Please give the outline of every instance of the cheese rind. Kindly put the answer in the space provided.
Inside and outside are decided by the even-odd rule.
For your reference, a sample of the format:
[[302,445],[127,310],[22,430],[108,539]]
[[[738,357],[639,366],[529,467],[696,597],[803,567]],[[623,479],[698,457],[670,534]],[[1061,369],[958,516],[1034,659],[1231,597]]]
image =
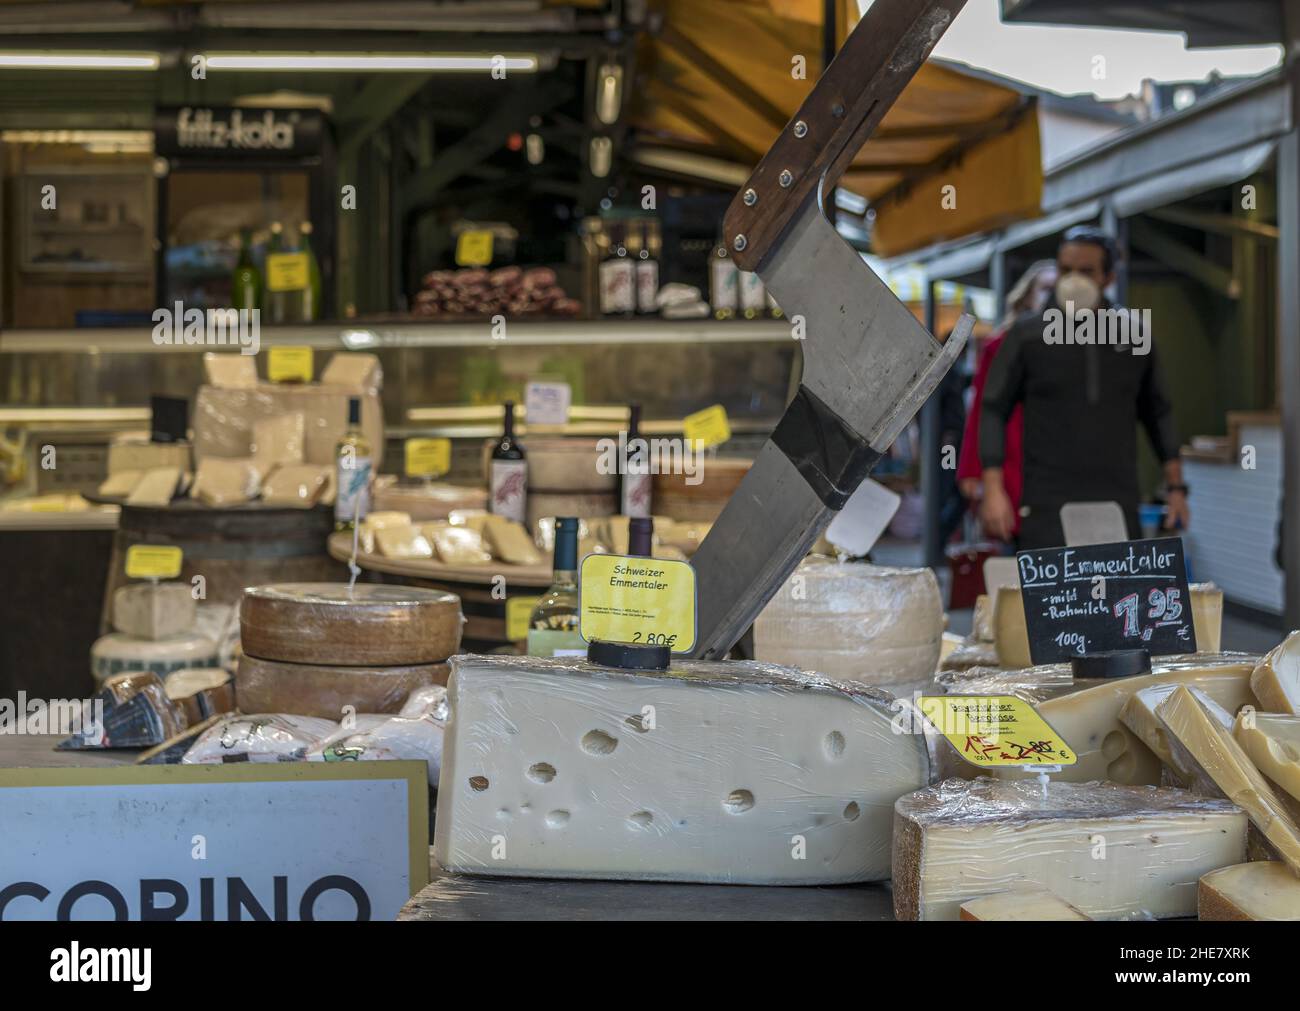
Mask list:
[[445,682],[449,672],[447,664],[430,664],[383,667],[330,666],[262,660],[246,654],[240,658],[236,682],[236,698],[240,711],[254,713],[283,713],[337,720],[342,718],[347,706],[357,713],[397,714],[413,690],[430,685]]
[[969,781],[954,779],[900,798],[896,806],[893,864],[893,890],[896,916],[901,920],[959,919],[961,904],[1000,889],[1047,889],[1093,919],[1115,919],[1141,912],[1159,918],[1193,915],[1196,907],[1198,878],[1206,872],[1245,860],[1247,820],[1243,812],[1225,800],[1194,797],[1186,791],[1096,783],[1050,782],[1045,789],[1036,782],[1009,782],[983,777]]
[[1237,718],[1233,731],[1234,738],[1261,772],[1291,797],[1300,800],[1300,716],[1267,714],[1254,712],[1242,712]]
[[966,901],[960,906],[960,919],[964,921],[1004,921],[1008,922],[1087,921],[1092,919],[1051,892],[1045,890],[1031,889],[997,893]]
[[1300,880],[1280,861],[1258,861],[1227,867],[1208,873],[1200,879],[1198,897],[1198,919],[1208,921],[1300,921]]
[[118,631],[137,638],[155,640],[176,636],[192,630],[196,619],[196,603],[189,584],[178,582],[135,583],[117,588],[113,596],[113,626]]
[[430,589],[381,584],[311,583],[286,583],[247,588],[241,601],[240,622],[244,653],[267,660],[347,666],[386,666],[438,663],[459,649],[462,622],[459,597]]
[[1300,714],[1300,631],[1292,631],[1284,641],[1262,658],[1252,674],[1251,686],[1263,711],[1288,714]]
[[493,875],[789,885],[848,883],[888,878],[893,801],[927,782],[930,769],[923,735],[893,733],[890,695],[760,663],[681,661],[667,671],[627,671],[591,665],[582,658],[454,656],[449,691],[451,714],[441,772],[434,855],[446,870]]
[[1167,728],[1176,763],[1199,779],[1209,782],[1229,800],[1241,807],[1259,832],[1296,873],[1300,875],[1300,828],[1283,801],[1233,737],[1186,687],[1179,687],[1155,711]]

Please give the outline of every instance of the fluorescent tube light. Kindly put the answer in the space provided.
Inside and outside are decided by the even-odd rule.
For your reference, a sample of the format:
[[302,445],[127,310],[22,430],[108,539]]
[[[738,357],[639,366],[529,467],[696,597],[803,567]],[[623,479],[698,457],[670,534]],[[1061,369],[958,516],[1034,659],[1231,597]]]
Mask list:
[[92,52],[12,51],[0,53],[0,69],[75,70],[116,70],[149,71],[157,70],[161,60],[157,53],[120,53]]
[[453,53],[449,54],[354,53],[205,53],[207,70],[318,71],[346,71],[377,72],[392,71],[491,72],[496,71],[533,73],[539,69],[539,58],[534,54]]

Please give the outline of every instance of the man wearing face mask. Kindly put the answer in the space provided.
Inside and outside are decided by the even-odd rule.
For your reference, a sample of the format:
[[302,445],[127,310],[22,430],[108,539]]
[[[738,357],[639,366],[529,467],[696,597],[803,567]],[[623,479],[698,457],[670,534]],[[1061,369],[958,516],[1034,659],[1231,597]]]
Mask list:
[[[1022,404],[1024,424],[1024,481],[1018,542],[1020,549],[1064,545],[1059,510],[1067,502],[1116,501],[1125,514],[1130,539],[1138,537],[1137,424],[1142,424],[1164,469],[1168,507],[1165,527],[1188,526],[1189,513],[1172,413],[1153,344],[1147,354],[1135,354],[1133,345],[1046,343],[1044,313],[1026,313],[1011,326],[990,367],[981,407],[979,449],[984,494],[980,514],[987,534],[1009,541],[1017,520],[1003,478],[1005,427],[1014,408]],[[1115,249],[1110,237],[1096,228],[1081,225],[1066,232],[1059,247],[1054,302],[1063,312],[1111,308],[1102,292],[1114,279]]]

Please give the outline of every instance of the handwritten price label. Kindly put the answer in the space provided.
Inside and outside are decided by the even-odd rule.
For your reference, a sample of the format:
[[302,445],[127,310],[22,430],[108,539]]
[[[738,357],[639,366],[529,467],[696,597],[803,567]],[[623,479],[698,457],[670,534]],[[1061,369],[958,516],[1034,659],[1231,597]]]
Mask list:
[[593,553],[583,559],[580,572],[580,626],[583,639],[588,642],[598,639],[618,642],[666,645],[674,653],[688,653],[694,648],[696,636],[696,590],[695,571],[687,562]]
[[1075,753],[1027,701],[1012,696],[922,696],[917,703],[923,715],[957,750],[960,756],[971,764],[985,768],[1043,765],[1066,766],[1078,762]]

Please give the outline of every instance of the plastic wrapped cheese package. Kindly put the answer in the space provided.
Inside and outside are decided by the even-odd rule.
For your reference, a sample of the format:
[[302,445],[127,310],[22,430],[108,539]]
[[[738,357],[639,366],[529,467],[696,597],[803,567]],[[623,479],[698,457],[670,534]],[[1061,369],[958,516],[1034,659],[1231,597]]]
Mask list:
[[219,764],[227,762],[263,762],[302,761],[310,748],[334,732],[339,724],[327,719],[279,714],[264,714],[235,717],[221,721],[204,732],[184,756],[183,764]]
[[411,718],[429,715],[444,723],[449,719],[450,711],[447,688],[442,685],[429,685],[415,689],[411,693],[399,712],[400,716]]
[[895,733],[895,699],[883,692],[777,666],[752,662],[675,661],[668,670],[633,670],[595,665],[584,659],[461,655],[453,658],[448,694],[451,709],[440,781],[434,852],[440,864],[450,871],[498,875],[794,885],[882,880],[889,876],[893,801],[929,782],[930,766],[923,733]]
[[1196,912],[1198,880],[1202,875],[1246,859],[1247,818],[1239,808],[1225,800],[1201,798],[1184,791],[1103,783],[1007,782],[982,777],[971,781],[950,780],[899,799],[894,835],[893,890],[896,916],[903,920],[958,919],[963,901],[1007,890],[1046,889],[1093,919],[1118,919],[1147,914],[1155,918],[1190,916]]
[[353,729],[339,731],[307,750],[306,761],[351,761],[418,760],[427,762],[429,785],[436,788],[439,780],[445,723],[430,714],[412,717],[398,716],[373,717],[357,715]]
[[200,460],[189,495],[212,507],[227,507],[243,504],[255,498],[259,493],[262,474],[254,458],[223,458],[211,457]]
[[912,683],[932,677],[939,661],[943,628],[942,605],[937,581],[931,569],[894,568],[813,558],[804,561],[768,603],[754,624],[754,652],[759,661],[786,665],[861,684],[888,686]]

